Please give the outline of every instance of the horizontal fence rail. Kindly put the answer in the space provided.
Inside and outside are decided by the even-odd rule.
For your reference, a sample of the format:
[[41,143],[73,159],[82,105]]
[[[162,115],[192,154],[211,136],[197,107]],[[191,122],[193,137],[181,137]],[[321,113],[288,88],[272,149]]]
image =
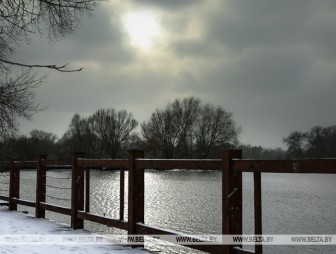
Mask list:
[[300,159],[296,160],[232,160],[232,169],[236,171],[243,172],[251,172],[274,173],[315,173],[322,174],[320,173],[332,174],[336,174],[336,159]]
[[138,168],[149,169],[192,169],[213,170],[218,170],[222,168],[222,161],[220,160],[177,160],[149,159],[136,159],[136,167]]
[[[130,234],[155,235],[165,235],[186,236],[181,233],[146,225],[144,219],[145,205],[144,207],[145,192],[144,169],[187,169],[222,170],[222,235],[242,235],[242,173],[246,172],[253,173],[254,191],[254,221],[255,235],[262,235],[262,199],[261,190],[262,184],[261,177],[262,173],[307,173],[318,174],[323,173],[336,174],[336,159],[309,159],[287,160],[242,160],[242,150],[225,150],[221,159],[211,160],[206,159],[201,160],[150,159],[145,158],[144,151],[131,150],[127,159],[90,159],[84,158],[83,153],[75,153],[71,161],[57,160],[48,160],[46,155],[40,155],[37,161],[0,161],[0,169],[9,170],[0,180],[2,186],[7,186],[8,195],[0,194],[1,205],[7,204],[10,210],[17,210],[17,205],[21,205],[35,208],[35,217],[40,218],[45,218],[45,210],[71,216],[71,227],[75,229],[83,228],[85,220],[125,230]],[[120,199],[119,219],[94,214],[90,212],[90,173],[91,169],[114,169],[120,171],[120,187],[119,191]],[[211,253],[239,254],[248,253],[263,253],[262,245],[255,245],[255,252],[243,249],[240,245],[208,245],[205,241],[203,245],[184,245],[192,248]],[[36,201],[20,199],[20,170],[29,170],[37,171],[36,184]],[[71,190],[70,207],[61,206],[45,202],[47,197],[51,199],[56,198],[63,199],[59,197],[52,197],[47,194],[47,188],[54,188],[64,190]],[[128,219],[124,219],[125,188],[125,170],[128,170]],[[47,174],[48,170],[71,170],[71,177],[58,177]],[[69,187],[63,187],[57,186],[56,182],[69,180]],[[47,179],[53,183],[47,184]]]
[[86,159],[78,158],[78,166],[80,167],[84,167],[92,169],[99,168],[107,167],[116,168],[128,168],[128,160],[116,159],[107,159],[103,160],[95,159]]

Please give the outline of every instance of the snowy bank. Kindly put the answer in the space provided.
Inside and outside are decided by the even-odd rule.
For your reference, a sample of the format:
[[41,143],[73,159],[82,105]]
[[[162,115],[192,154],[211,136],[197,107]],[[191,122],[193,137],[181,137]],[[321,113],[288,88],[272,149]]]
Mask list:
[[64,244],[57,243],[43,244],[34,243],[30,244],[19,242],[11,243],[9,239],[16,240],[24,236],[29,236],[33,239],[36,235],[36,241],[44,235],[53,235],[59,240],[63,235],[70,236],[68,235],[79,236],[88,236],[88,238],[93,235],[84,230],[74,230],[63,224],[59,224],[43,219],[37,219],[31,216],[23,214],[18,212],[8,211],[7,208],[0,208],[0,254],[43,254],[47,253],[51,254],[55,253],[70,254],[139,254],[149,253],[142,249],[133,249],[129,247],[117,245],[112,243],[110,244]]

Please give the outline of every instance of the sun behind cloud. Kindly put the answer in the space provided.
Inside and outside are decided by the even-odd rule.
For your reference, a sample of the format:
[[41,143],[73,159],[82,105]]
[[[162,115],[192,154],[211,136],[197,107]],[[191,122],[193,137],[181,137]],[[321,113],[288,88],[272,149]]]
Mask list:
[[149,49],[152,47],[155,40],[161,33],[160,23],[159,22],[157,16],[153,13],[149,11],[138,11],[134,12],[130,12],[126,14],[123,20],[124,27],[130,38],[130,41],[133,46],[143,49]]

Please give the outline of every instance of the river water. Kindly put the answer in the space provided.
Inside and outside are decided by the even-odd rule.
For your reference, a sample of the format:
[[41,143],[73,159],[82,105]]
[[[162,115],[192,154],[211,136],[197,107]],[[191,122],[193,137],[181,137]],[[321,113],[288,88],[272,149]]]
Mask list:
[[[178,170],[166,171],[146,170],[145,177],[145,223],[154,226],[191,234],[221,234],[221,172],[215,171],[202,171]],[[263,234],[336,234],[336,175],[308,174],[266,174],[262,174]],[[119,215],[119,172],[110,172],[91,170],[91,197],[90,212],[118,219]],[[70,197],[71,171],[48,171],[47,185],[58,186],[65,189],[47,188],[47,202],[64,206],[70,207]],[[243,234],[253,234],[253,184],[252,173],[243,173]],[[315,254],[336,253],[336,246],[264,246],[264,253],[290,253]],[[22,199],[35,200],[35,193],[36,171],[21,171],[20,195]],[[145,246],[150,250],[162,253],[195,253],[196,251],[170,244],[163,246]],[[114,233],[126,233],[121,230],[106,227],[95,223],[85,222],[85,228],[93,232],[109,234]],[[47,218],[70,224],[70,217],[47,211]],[[127,171],[125,181],[125,218],[127,218]],[[34,210],[20,205],[18,210],[27,210],[34,215]],[[253,246],[243,246],[248,249],[253,249]]]

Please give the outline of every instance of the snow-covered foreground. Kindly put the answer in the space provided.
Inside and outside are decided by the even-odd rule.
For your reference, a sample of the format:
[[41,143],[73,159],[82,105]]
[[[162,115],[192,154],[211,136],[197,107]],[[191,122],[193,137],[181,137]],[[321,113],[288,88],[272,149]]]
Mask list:
[[[8,211],[7,208],[0,208],[0,254],[52,254],[56,253],[69,254],[139,254],[149,253],[142,249],[132,249],[129,247],[111,244],[107,245],[108,244],[62,244],[53,242],[49,244],[38,244],[39,239],[45,235],[55,235],[56,239],[62,239],[62,235],[67,236],[71,235],[90,238],[91,234],[89,232],[82,230],[73,230],[65,225],[59,224],[43,219],[39,219],[17,212]],[[23,238],[34,240],[29,245],[16,240]]]

